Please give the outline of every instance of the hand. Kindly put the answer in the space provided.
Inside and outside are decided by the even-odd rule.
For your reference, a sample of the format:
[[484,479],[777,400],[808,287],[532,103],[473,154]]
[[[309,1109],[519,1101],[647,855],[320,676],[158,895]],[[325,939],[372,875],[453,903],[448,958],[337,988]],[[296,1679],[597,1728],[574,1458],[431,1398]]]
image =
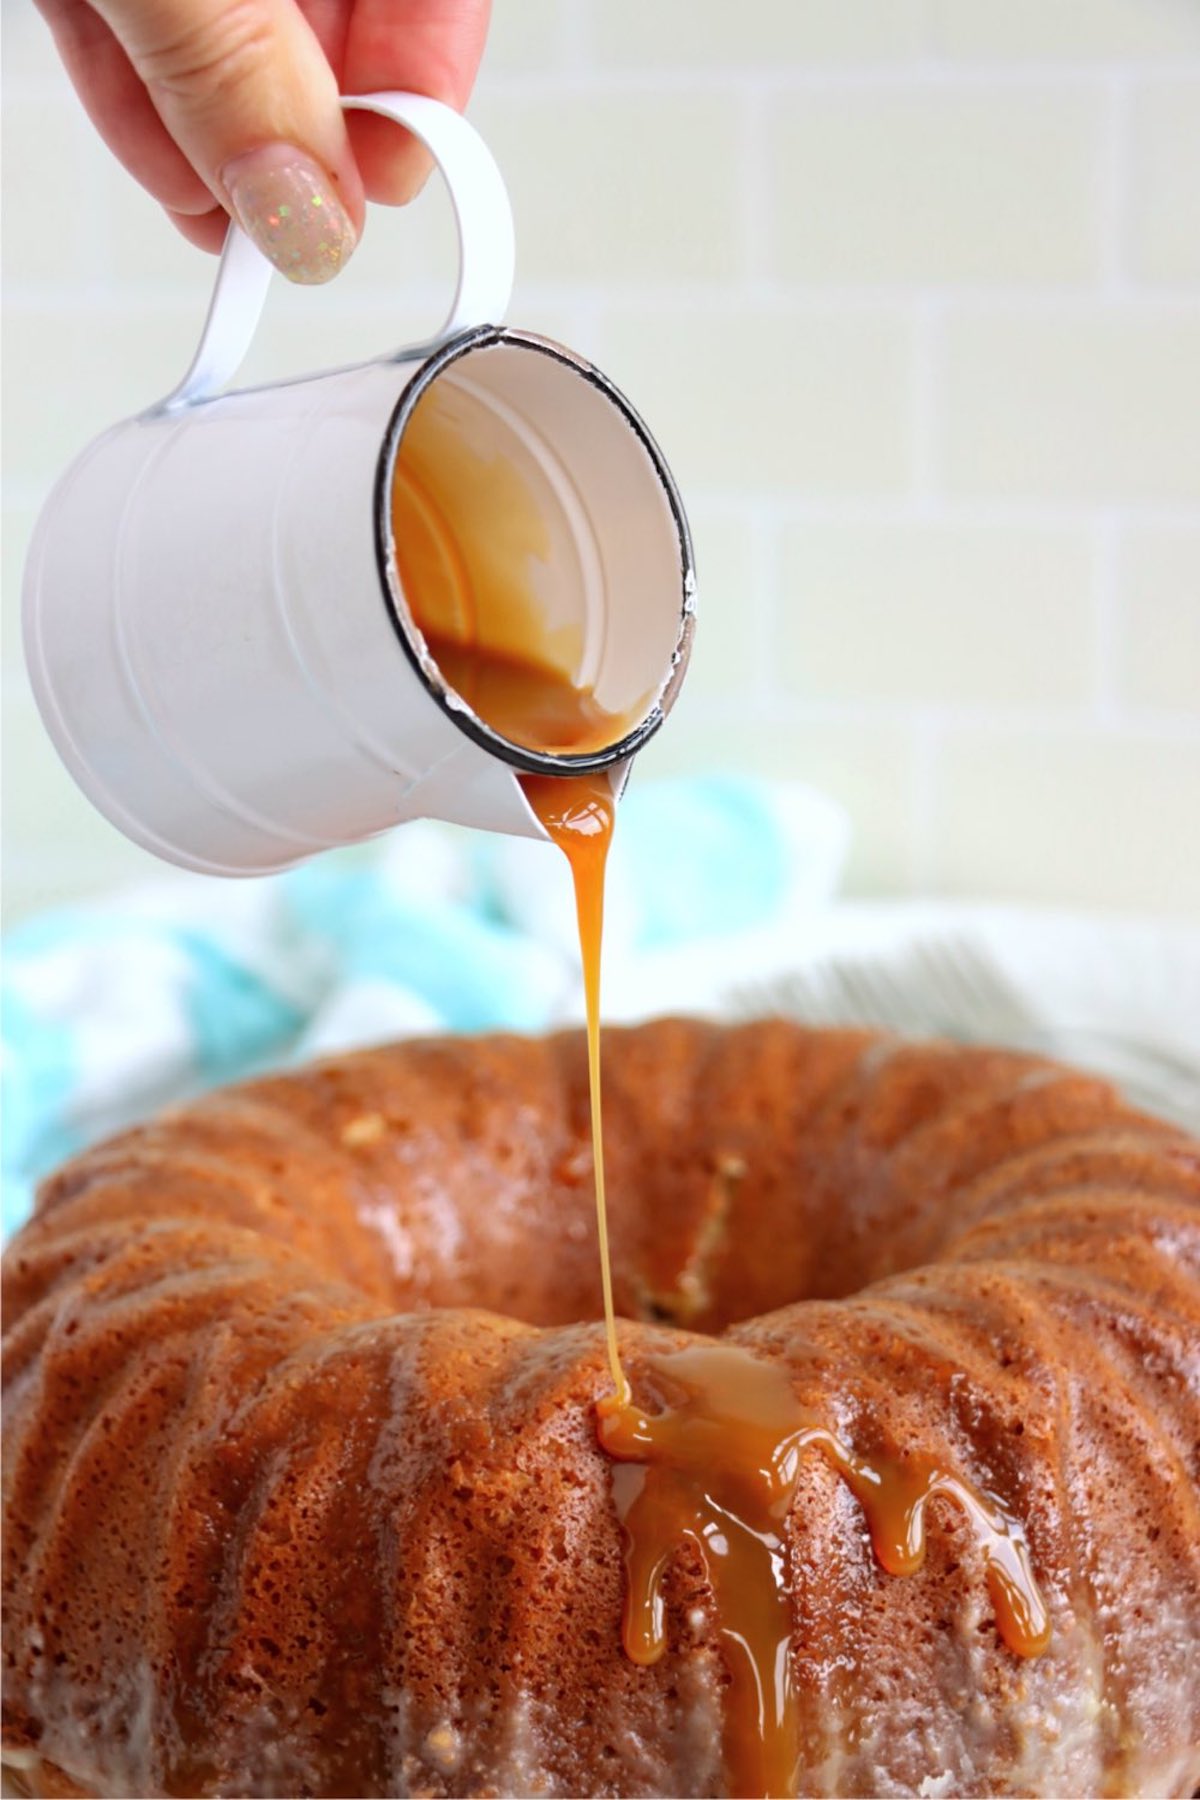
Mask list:
[[400,88],[421,92],[460,108],[465,105],[483,49],[490,0],[38,0],[74,86],[108,146],[194,244],[217,251],[232,215],[281,272],[296,282],[317,283],[336,275],[359,240],[366,198],[398,205],[419,192],[431,165],[424,149],[396,125],[368,114],[342,115],[337,94]]

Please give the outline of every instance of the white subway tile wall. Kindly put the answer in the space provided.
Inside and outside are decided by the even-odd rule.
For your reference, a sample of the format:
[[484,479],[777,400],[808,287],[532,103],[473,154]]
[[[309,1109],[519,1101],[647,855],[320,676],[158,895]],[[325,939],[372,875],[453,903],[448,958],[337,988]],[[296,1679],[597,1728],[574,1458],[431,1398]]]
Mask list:
[[[845,802],[855,820],[854,891],[955,894],[1200,915],[1200,0],[638,0],[500,0],[472,113],[502,160],[518,217],[516,319],[590,355],[628,389],[677,469],[696,532],[702,610],[694,670],[669,725],[645,756],[646,773],[729,767],[812,780]],[[156,866],[89,810],[53,757],[28,694],[18,648],[19,574],[34,515],[54,474],[93,434],[167,390],[190,357],[213,267],[179,240],[93,137],[30,4],[4,13],[5,382],[3,600],[5,867],[8,916],[151,873]],[[274,294],[252,372],[259,377],[331,364],[428,333],[451,279],[454,240],[436,183],[405,216],[374,216],[366,243],[334,289]]]
[[1100,276],[1104,255],[1103,196],[1099,179],[1106,124],[1104,96],[1086,88],[1064,89],[1056,82],[996,83],[928,81],[915,76],[898,86],[830,87],[802,98],[788,91],[772,96],[769,108],[771,270],[787,283],[867,287],[926,284],[957,290],[1010,282],[1038,289],[1086,284]]

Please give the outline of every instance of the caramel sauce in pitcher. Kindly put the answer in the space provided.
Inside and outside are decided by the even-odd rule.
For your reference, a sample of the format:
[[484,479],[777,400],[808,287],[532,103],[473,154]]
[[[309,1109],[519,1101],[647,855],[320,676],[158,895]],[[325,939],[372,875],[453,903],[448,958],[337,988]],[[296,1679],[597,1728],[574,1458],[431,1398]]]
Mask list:
[[[652,1665],[669,1643],[663,1579],[680,1545],[691,1542],[704,1564],[727,1673],[722,1747],[730,1793],[768,1797],[795,1794],[801,1745],[791,1667],[792,1623],[786,1527],[806,1449],[824,1454],[862,1505],[877,1560],[892,1575],[913,1574],[924,1562],[927,1503],[938,1495],[964,1511],[981,1550],[1000,1637],[1019,1656],[1036,1656],[1049,1642],[1049,1623],[1021,1526],[990,1497],[951,1471],[925,1460],[861,1455],[798,1405],[787,1371],[732,1344],[702,1340],[683,1350],[638,1359],[635,1391],[622,1364],[616,1327],[606,1211],[601,1102],[600,981],[605,871],[616,811],[610,776],[603,774],[519,775],[529,805],[571,866],[584,982],[597,1223],[608,1357],[614,1392],[598,1404],[597,1437],[613,1463],[613,1497],[623,1530],[625,1571],[624,1648],[635,1664]],[[420,400],[400,446],[392,501],[401,586],[428,649],[450,687],[488,724],[517,745],[569,754],[609,746],[624,736],[645,705],[613,713],[578,679],[579,633],[541,618],[525,571],[547,551],[537,508],[503,459],[481,460],[454,431],[453,405],[436,386]],[[470,531],[450,529],[444,498],[457,492],[457,516],[470,520]]]

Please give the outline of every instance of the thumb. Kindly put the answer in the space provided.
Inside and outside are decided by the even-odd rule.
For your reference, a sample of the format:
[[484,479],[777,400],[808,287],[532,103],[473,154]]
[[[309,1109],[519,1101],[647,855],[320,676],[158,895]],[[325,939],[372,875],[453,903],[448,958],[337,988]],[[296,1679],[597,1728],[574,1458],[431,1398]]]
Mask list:
[[289,280],[317,284],[335,276],[355,247],[363,212],[362,187],[338,100],[337,82],[317,39],[293,0],[92,0],[134,66],[167,130],[207,185],[267,257]]

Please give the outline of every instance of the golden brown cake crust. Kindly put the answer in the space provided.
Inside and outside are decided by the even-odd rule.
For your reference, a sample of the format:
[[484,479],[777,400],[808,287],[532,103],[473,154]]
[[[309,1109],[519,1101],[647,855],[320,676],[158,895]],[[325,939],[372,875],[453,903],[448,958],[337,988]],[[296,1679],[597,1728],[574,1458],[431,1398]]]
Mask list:
[[[16,1766],[44,1757],[69,1791],[109,1794],[719,1794],[722,1666],[703,1571],[682,1553],[668,1581],[671,1653],[654,1669],[634,1669],[620,1650],[621,1547],[592,1407],[605,1388],[582,1038],[411,1042],[216,1094],[78,1157],[51,1179],[5,1259],[5,1747]],[[853,1499],[819,1453],[807,1458],[789,1525],[795,1677],[803,1714],[801,1792],[838,1794],[1190,1794],[1200,1771],[1200,1516],[1200,1143],[1123,1106],[1104,1083],[1019,1056],[793,1027],[666,1021],[605,1035],[605,1108],[617,1297],[625,1361],[719,1330],[787,1368],[799,1401],[860,1449],[940,1455],[1024,1520],[1055,1633],[1044,1657],[1017,1659],[998,1642],[979,1558],[960,1514],[934,1500],[926,1568],[902,1580],[879,1571]]]

